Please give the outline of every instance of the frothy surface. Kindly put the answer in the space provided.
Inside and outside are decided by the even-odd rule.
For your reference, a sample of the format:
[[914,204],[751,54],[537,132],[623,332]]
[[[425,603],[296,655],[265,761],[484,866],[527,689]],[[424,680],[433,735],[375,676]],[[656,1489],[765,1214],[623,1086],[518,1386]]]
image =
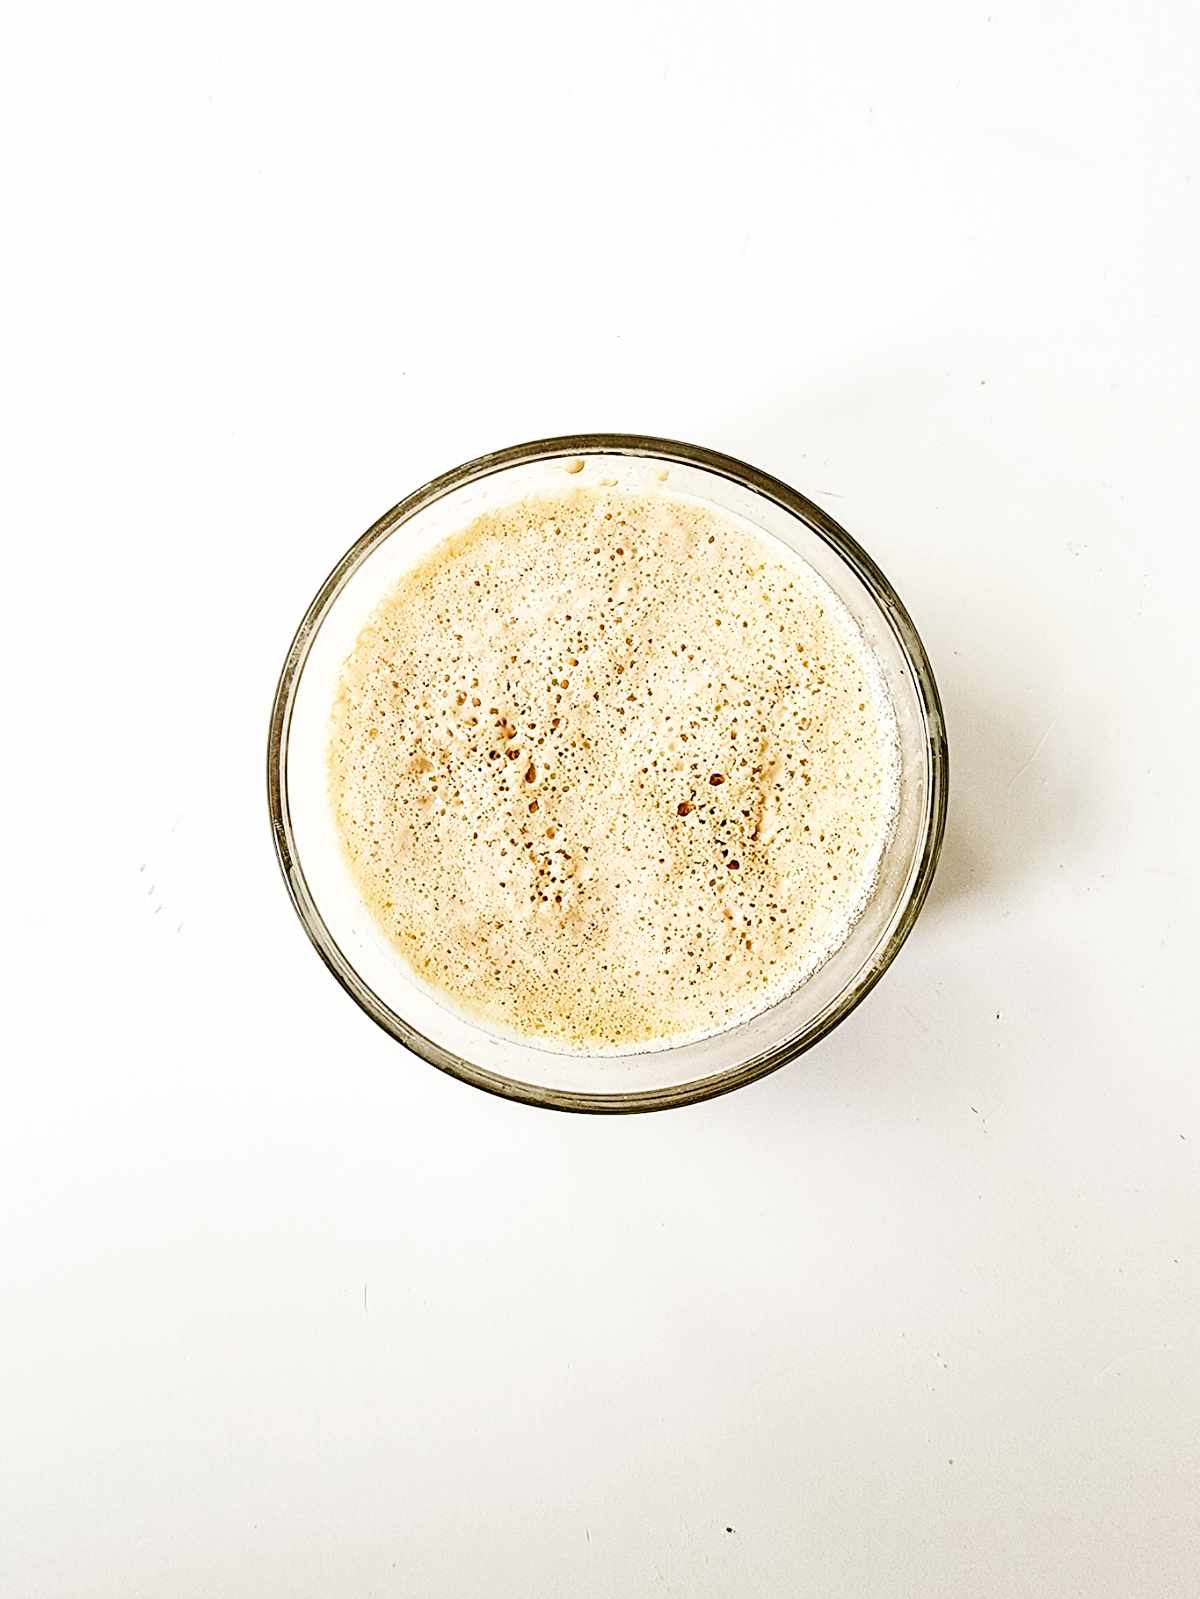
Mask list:
[[329,745],[331,800],[359,891],[406,962],[457,1009],[492,1027],[570,1047],[620,1049],[711,1033],[771,1003],[813,971],[843,942],[870,893],[897,806],[895,717],[871,654],[844,608],[814,571],[713,509],[666,495],[580,488],[554,499],[529,500],[483,516],[416,566],[372,615],[343,670]]

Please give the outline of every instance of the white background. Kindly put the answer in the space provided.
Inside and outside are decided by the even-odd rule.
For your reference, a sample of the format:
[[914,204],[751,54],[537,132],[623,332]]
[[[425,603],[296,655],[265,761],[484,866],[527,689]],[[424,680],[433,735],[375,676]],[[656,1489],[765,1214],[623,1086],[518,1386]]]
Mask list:
[[[629,1],[589,6],[32,6],[9,20],[0,87],[4,164],[6,1064],[0,1139],[0,1590],[15,1597],[408,1596],[418,1599],[764,1596],[1172,1599],[1200,1591],[1200,1092],[1197,1080],[1196,222],[1200,19],[1187,2],[768,5]],[[795,482],[867,544],[909,603],[939,673],[952,739],[951,819],[940,875],[912,940],[875,994],[816,1052],[734,1097],[657,1117],[581,1119],[509,1106],[440,1076],[374,1029],[319,966],[287,902],[270,849],[262,774],[268,705],[294,623],[341,550],[404,492],[477,452],[545,433],[604,428],[658,432],[723,448]]]

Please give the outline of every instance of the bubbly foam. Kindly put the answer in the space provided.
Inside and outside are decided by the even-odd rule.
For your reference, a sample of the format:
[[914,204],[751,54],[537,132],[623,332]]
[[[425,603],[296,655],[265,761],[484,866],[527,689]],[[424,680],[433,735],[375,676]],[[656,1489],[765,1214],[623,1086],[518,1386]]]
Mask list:
[[497,1030],[568,1048],[622,1050],[705,1035],[765,1008],[812,973],[843,943],[871,893],[898,805],[896,719],[876,661],[842,603],[807,564],[710,507],[665,494],[582,488],[485,514],[418,564],[374,612],[345,665],[333,713],[329,769],[335,818],[357,885],[374,916],[414,972],[458,1010]]

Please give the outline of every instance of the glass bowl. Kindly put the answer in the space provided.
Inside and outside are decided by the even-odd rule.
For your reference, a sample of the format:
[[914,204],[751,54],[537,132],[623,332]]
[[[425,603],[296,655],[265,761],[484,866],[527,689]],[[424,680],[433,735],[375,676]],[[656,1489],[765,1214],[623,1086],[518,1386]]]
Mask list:
[[[268,795],[275,846],[288,891],[309,937],[332,974],[375,1022],[416,1056],[472,1085],[525,1103],[565,1110],[617,1113],[674,1107],[727,1092],[784,1065],[820,1040],[864,998],[892,961],[913,926],[931,883],[943,835],[948,777],[946,736],[938,692],[924,647],[899,597],[867,553],[819,507],[785,484],[733,458],[693,445],[636,435],[598,434],[556,438],[511,447],[466,463],[410,494],[363,535],[336,565],[304,615],[287,655],[276,692],[268,734]],[[899,811],[873,895],[844,944],[800,986],[761,1013],[705,1039],[628,1054],[587,1055],[497,1036],[450,1009],[412,977],[362,902],[341,852],[327,793],[327,744],[338,675],[365,621],[407,568],[437,542],[487,510],[589,481],[696,498],[740,516],[799,553],[841,597],[878,660],[894,700],[901,749]]]

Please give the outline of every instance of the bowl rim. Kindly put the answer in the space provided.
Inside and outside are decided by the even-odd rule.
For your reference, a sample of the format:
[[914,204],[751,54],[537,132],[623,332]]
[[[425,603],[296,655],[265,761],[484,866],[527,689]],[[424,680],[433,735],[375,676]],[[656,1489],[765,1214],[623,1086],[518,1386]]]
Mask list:
[[[949,767],[944,715],[931,664],[915,625],[888,579],[867,552],[826,511],[780,479],[732,456],[705,447],[653,436],[621,433],[569,434],[518,444],[484,454],[434,478],[398,502],[353,543],[326,578],[304,614],[285,657],[272,704],[267,745],[268,806],[275,851],[291,901],[308,936],[327,968],[367,1015],[388,1034],[426,1062],[472,1086],[507,1099],[547,1109],[598,1114],[622,1114],[667,1109],[718,1097],[781,1068],[827,1036],[872,990],[906,941],[929,891],[941,849],[947,812]],[[315,634],[352,572],[401,524],[454,489],[513,466],[558,457],[586,457],[606,454],[649,458],[702,468],[763,496],[798,517],[853,569],[888,622],[911,670],[925,724],[929,779],[921,852],[892,933],[850,985],[803,1032],[742,1063],[705,1077],[661,1089],[606,1094],[561,1090],[507,1077],[478,1065],[428,1039],[389,1007],[363,980],[335,942],[311,894],[297,852],[290,814],[287,781],[288,738],[296,692]]]

